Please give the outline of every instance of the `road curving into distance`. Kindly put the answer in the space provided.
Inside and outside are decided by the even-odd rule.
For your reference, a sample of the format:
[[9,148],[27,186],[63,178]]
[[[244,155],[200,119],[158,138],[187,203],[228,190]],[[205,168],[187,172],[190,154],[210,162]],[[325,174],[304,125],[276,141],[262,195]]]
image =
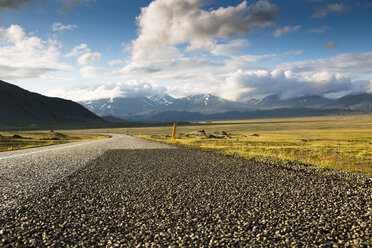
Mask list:
[[[350,182],[324,177],[307,172],[286,169],[223,156],[193,148],[178,147],[171,150],[169,146],[126,136],[115,136],[110,140],[30,155],[31,167],[29,174],[23,175],[27,165],[18,165],[15,159],[20,161],[28,156],[9,158],[9,165],[0,160],[1,166],[16,178],[8,179],[21,184],[9,191],[13,194],[26,187],[42,193],[29,194],[26,201],[16,201],[13,207],[0,209],[0,247],[29,246],[80,246],[84,247],[97,246],[121,247],[184,246],[190,247],[221,246],[317,247],[325,246],[366,247],[371,246],[372,212],[370,185],[359,186]],[[28,186],[24,177],[36,181]],[[70,161],[76,161],[68,166],[64,164]],[[9,153],[2,157],[13,156]]]

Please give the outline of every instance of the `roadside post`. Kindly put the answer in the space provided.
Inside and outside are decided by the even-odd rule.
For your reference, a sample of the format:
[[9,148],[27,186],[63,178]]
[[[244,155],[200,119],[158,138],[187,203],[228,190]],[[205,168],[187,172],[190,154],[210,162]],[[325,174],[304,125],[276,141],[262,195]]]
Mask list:
[[173,125],[172,136],[172,142],[174,142],[176,137],[176,133],[177,125],[176,121]]

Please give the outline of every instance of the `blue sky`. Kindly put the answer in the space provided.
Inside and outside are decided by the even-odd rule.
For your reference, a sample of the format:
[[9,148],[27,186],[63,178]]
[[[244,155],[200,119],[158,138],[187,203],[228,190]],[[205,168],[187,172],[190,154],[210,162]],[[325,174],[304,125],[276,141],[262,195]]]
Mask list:
[[13,83],[29,90],[52,96],[64,97],[75,101],[123,96],[169,94],[178,97],[187,95],[211,93],[227,99],[243,101],[253,97],[260,97],[272,94],[280,94],[282,98],[313,94],[336,97],[351,93],[372,91],[372,1],[326,0],[247,1],[237,0],[140,0],[136,1],[110,0],[52,0],[48,1],[30,0],[0,1],[0,79]]

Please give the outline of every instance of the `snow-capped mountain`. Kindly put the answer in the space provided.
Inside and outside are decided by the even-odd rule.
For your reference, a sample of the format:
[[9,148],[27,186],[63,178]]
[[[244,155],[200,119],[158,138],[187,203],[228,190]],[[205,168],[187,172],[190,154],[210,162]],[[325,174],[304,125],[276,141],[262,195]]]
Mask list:
[[142,97],[128,98],[119,97],[117,98],[103,99],[88,101],[78,102],[94,113],[100,116],[114,116],[124,118],[128,116],[132,116],[145,111],[159,107],[161,104],[154,101],[146,97]]
[[281,99],[280,95],[278,94],[274,94],[276,95],[270,95],[266,97],[259,99],[252,99],[247,102],[249,104],[255,107],[260,107],[258,108],[267,107],[306,107],[322,105],[331,103],[333,101],[330,99],[315,95],[309,96],[304,96],[286,99]]
[[[155,96],[126,98],[122,97],[79,102],[84,106],[94,113],[100,116],[112,116],[129,120],[151,120],[152,116],[162,116],[168,113],[168,115],[177,113],[183,115],[187,113],[194,115],[197,114],[205,115],[218,114],[228,112],[247,112],[255,110],[286,109],[292,109],[307,108],[328,110],[332,109],[334,115],[334,109],[367,112],[372,111],[372,94],[349,95],[336,100],[333,100],[319,96],[304,96],[287,99],[281,99],[279,95],[272,95],[259,99],[252,99],[246,102],[236,102],[227,100],[210,94],[204,95],[196,95],[179,98],[174,98],[168,95],[159,95]],[[296,110],[302,112],[304,110]]]
[[79,102],[86,108],[100,116],[114,116],[125,119],[133,119],[130,117],[141,115],[147,115],[167,111],[179,111],[198,112],[206,114],[233,111],[246,111],[249,107],[247,104],[239,102],[233,102],[208,94],[206,95],[197,95],[180,98],[174,98],[168,95],[127,98],[120,97],[116,98],[93,100]]
[[207,114],[214,113],[218,113],[230,111],[237,111],[235,110],[243,111],[248,109],[248,107],[245,103],[229,101],[213,95],[209,94],[203,95],[197,95],[189,96],[178,99],[174,99],[171,105],[167,105],[160,110],[165,111],[180,111],[197,112]]
[[164,105],[167,106],[174,103],[175,98],[172,97],[168,95],[156,95],[154,96],[150,96],[146,98],[150,100],[153,102],[157,105],[160,106]]

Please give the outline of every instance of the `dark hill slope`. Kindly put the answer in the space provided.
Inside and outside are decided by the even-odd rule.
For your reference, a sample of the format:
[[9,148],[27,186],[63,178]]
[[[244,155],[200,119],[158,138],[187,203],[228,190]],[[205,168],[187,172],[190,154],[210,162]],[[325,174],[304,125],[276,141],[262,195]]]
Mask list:
[[328,106],[339,108],[349,109],[349,110],[365,112],[372,112],[372,94],[364,93],[360,94],[355,94],[347,95],[338,99],[331,104],[328,104]]
[[0,123],[13,124],[38,123],[80,123],[95,121],[103,121],[103,120],[82,106],[72,101],[59,98],[48,97],[35,93],[30,92],[19,87],[2,81],[0,79]]

